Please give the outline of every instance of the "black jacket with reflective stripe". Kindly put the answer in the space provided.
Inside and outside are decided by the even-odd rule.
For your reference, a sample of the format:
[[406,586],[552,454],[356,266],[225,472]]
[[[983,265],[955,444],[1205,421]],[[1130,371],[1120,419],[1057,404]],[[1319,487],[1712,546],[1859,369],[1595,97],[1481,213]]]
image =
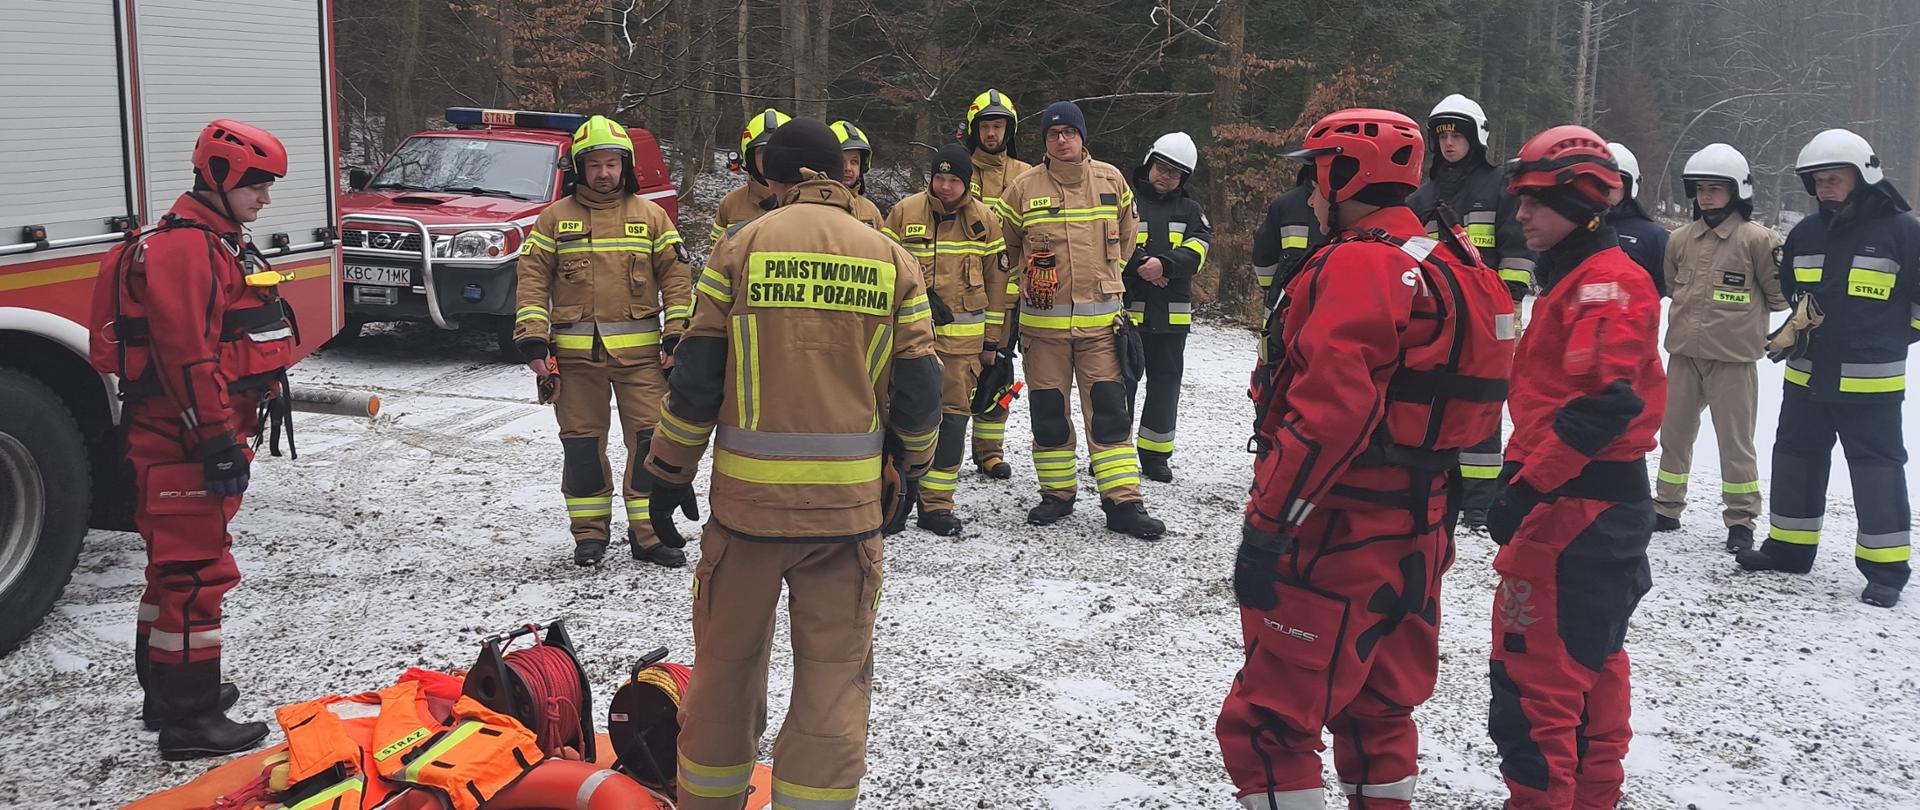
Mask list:
[[[1136,174],[1134,181],[1135,202],[1140,220],[1135,249],[1124,270],[1125,300],[1136,322],[1146,331],[1169,332],[1186,332],[1190,329],[1192,306],[1192,279],[1203,264],[1212,238],[1210,223],[1199,202],[1189,197],[1184,186],[1166,195],[1159,194],[1145,179],[1143,166]],[[1159,258],[1168,284],[1163,287],[1145,281],[1138,273],[1139,265],[1148,258]]]
[[1308,202],[1312,189],[1310,185],[1301,184],[1275,198],[1267,208],[1264,219],[1253,239],[1252,261],[1256,275],[1264,292],[1263,309],[1270,310],[1290,279],[1298,270],[1305,259],[1325,243],[1326,239]]
[[1468,157],[1477,164],[1450,198],[1442,199],[1438,181],[1431,178],[1408,199],[1407,204],[1423,222],[1429,235],[1437,238],[1439,226],[1436,210],[1440,203],[1448,204],[1479,252],[1485,265],[1498,271],[1516,302],[1521,301],[1529,291],[1535,257],[1526,249],[1524,237],[1514,216],[1517,201],[1507,193],[1504,173],[1476,157]]
[[1920,338],[1920,222],[1890,185],[1883,184],[1858,193],[1845,211],[1807,217],[1792,229],[1782,247],[1779,274],[1782,291],[1796,306],[1800,295],[1812,295],[1825,315],[1823,323],[1812,332],[1805,358],[1788,364],[1786,390],[1812,393],[1817,398],[1902,399],[1908,346]]

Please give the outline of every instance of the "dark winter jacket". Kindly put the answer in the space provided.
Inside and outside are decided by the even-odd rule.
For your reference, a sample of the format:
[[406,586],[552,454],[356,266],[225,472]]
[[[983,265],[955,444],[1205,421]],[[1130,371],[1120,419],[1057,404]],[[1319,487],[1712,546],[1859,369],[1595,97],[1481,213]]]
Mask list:
[[1497,270],[1517,303],[1527,295],[1533,281],[1534,258],[1526,249],[1524,237],[1514,217],[1518,202],[1505,191],[1506,180],[1503,173],[1475,154],[1455,165],[1436,161],[1428,180],[1410,197],[1407,204],[1424,223],[1429,235],[1438,238],[1440,227],[1437,209],[1443,203],[1449,206],[1480,253],[1484,264]]
[[1669,294],[1665,283],[1663,265],[1668,232],[1646,214],[1636,201],[1628,199],[1607,213],[1606,224],[1615,230],[1619,237],[1619,246],[1639,265],[1648,271],[1660,296],[1665,297]]
[[1308,201],[1312,186],[1301,184],[1275,198],[1268,206],[1265,217],[1254,236],[1252,260],[1257,279],[1265,298],[1264,309],[1272,309],[1273,304],[1306,257],[1326,241]]
[[1893,186],[1884,182],[1861,190],[1841,210],[1808,217],[1793,228],[1783,246],[1779,272],[1782,292],[1797,305],[1800,296],[1812,295],[1826,317],[1812,333],[1805,357],[1789,361],[1785,374],[1787,395],[1808,394],[1819,399],[1903,399],[1908,345],[1920,337],[1920,225]]
[[[1184,185],[1165,195],[1158,193],[1146,178],[1147,167],[1143,165],[1134,172],[1133,185],[1140,226],[1135,236],[1136,247],[1123,272],[1126,303],[1134,321],[1147,332],[1189,332],[1192,318],[1192,279],[1204,262],[1212,235],[1210,223],[1199,202],[1189,196]],[[1159,258],[1167,283],[1164,287],[1146,281],[1139,274],[1139,266],[1149,258]]]

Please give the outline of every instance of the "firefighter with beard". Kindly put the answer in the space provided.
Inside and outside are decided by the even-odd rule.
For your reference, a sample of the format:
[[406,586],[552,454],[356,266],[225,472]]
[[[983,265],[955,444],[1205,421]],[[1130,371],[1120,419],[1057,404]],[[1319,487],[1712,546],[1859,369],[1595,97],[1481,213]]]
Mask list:
[[[964,142],[971,155],[973,171],[968,187],[972,195],[991,209],[999,202],[1001,193],[1012,181],[1032,166],[1017,157],[1017,113],[1012,99],[997,90],[989,89],[976,97],[967,109]],[[972,460],[978,470],[989,477],[1003,480],[1011,477],[1012,469],[1004,455],[1004,441],[1008,408],[999,408],[985,418],[975,416],[972,425]],[[990,310],[987,315],[989,328],[1002,327],[1002,334],[988,341],[984,351],[999,354],[1000,362],[1013,363],[1017,331],[1016,325],[1006,323],[1006,312]],[[1009,263],[1015,257],[1004,254],[998,265],[987,267],[989,285],[1003,288],[1009,301],[1020,294],[1009,282]]]
[[1863,137],[1842,128],[1818,133],[1801,152],[1795,166],[1808,192],[1818,200],[1819,212],[1796,225],[1786,238],[1779,270],[1781,289],[1794,304],[1794,314],[1769,343],[1769,358],[1787,363],[1783,398],[1774,449],[1768,538],[1760,547],[1737,555],[1743,569],[1809,572],[1822,531],[1831,452],[1837,437],[1844,451],[1856,495],[1857,529],[1854,562],[1867,581],[1860,600],[1879,607],[1894,607],[1909,577],[1911,519],[1906,481],[1902,415],[1908,345],[1920,337],[1920,222],[1885,175],[1879,158]]
[[1752,222],[1754,184],[1747,160],[1730,145],[1716,142],[1689,157],[1682,175],[1688,197],[1693,200],[1694,221],[1674,232],[1662,258],[1671,298],[1665,347],[1669,354],[1667,408],[1660,435],[1661,456],[1656,484],[1656,531],[1677,531],[1686,502],[1692,453],[1703,407],[1711,411],[1720,460],[1727,552],[1734,553],[1752,548],[1754,524],[1759,515],[1761,499],[1754,439],[1758,400],[1758,361],[1765,351],[1769,314],[1788,308],[1777,277],[1779,236],[1772,230]]
[[[1510,291],[1517,312],[1533,281],[1533,260],[1514,221],[1515,202],[1505,190],[1505,178],[1490,159],[1488,118],[1477,102],[1456,93],[1436,104],[1428,118],[1429,147],[1433,158],[1427,181],[1407,203],[1424,222],[1430,237],[1443,232],[1442,206],[1463,225],[1485,264],[1497,269]],[[1501,464],[1500,427],[1497,423],[1489,436],[1461,455],[1462,493],[1461,523],[1470,530],[1484,530],[1487,511],[1500,489],[1497,480]]]
[[543,400],[552,402],[564,452],[562,488],[575,545],[572,559],[580,566],[599,565],[608,545],[615,483],[606,455],[610,422],[609,398],[619,406],[619,434],[629,450],[625,473],[619,480],[628,521],[628,547],[633,558],[673,569],[686,565],[683,551],[662,545],[647,523],[649,491],[635,470],[651,444],[674,348],[690,314],[690,272],[682,239],[662,207],[638,195],[632,143],[623,126],[596,115],[576,130],[570,151],[578,186],[543,212],[528,233],[519,257],[515,341],[543,386]]
[[773,108],[768,108],[749,119],[741,135],[738,162],[731,167],[737,170],[743,169],[750,175],[747,184],[732,190],[724,196],[718,206],[710,234],[710,243],[717,243],[731,227],[754,219],[777,206],[778,202],[767,185],[762,172],[760,151],[776,128],[791,120],[788,115]]
[[1138,383],[1129,390],[1129,408],[1140,416],[1136,441],[1143,475],[1152,480],[1169,484],[1173,479],[1169,463],[1174,448],[1180,389],[1184,368],[1186,338],[1192,323],[1192,281],[1204,262],[1212,235],[1210,223],[1200,203],[1189,195],[1185,186],[1198,164],[1198,148],[1185,132],[1175,132],[1159,137],[1134,173],[1133,184],[1140,221],[1135,250],[1124,272],[1129,315],[1139,325],[1144,351],[1146,396],[1144,410],[1136,409]]
[[838,138],[842,148],[843,168],[842,182],[854,193],[855,217],[879,231],[883,226],[885,219],[878,206],[865,196],[864,179],[872,167],[873,148],[865,133],[851,121],[841,120],[831,123],[830,128]]
[[1349,108],[1314,123],[1297,157],[1314,171],[1312,206],[1332,241],[1309,258],[1289,284],[1279,316],[1283,352],[1264,391],[1252,489],[1232,578],[1247,656],[1218,717],[1216,734],[1241,807],[1250,810],[1323,810],[1322,729],[1333,733],[1335,768],[1350,808],[1405,810],[1413,806],[1418,769],[1414,710],[1431,696],[1437,679],[1440,581],[1453,560],[1450,492],[1460,452],[1497,422],[1511,361],[1515,326],[1511,297],[1495,271],[1477,262],[1464,234],[1452,228],[1433,240],[1405,202],[1420,178],[1423,139],[1418,123],[1394,111]]
[[920,483],[917,526],[942,536],[958,535],[963,524],[954,513],[954,495],[963,458],[975,390],[983,366],[997,364],[1001,357],[985,347],[1000,340],[1001,326],[988,323],[987,313],[1006,310],[1005,286],[989,284],[990,269],[998,266],[1005,247],[998,219],[987,206],[969,195],[968,186],[973,169],[965,147],[949,143],[937,150],[931,162],[929,188],[904,199],[892,209],[883,232],[901,243],[919,262],[935,317],[936,344],[944,371],[941,430],[932,467]]
[[1567,125],[1543,131],[1522,147],[1508,186],[1522,200],[1516,214],[1529,248],[1537,252],[1542,296],[1514,361],[1509,405],[1514,427],[1501,477],[1508,484],[1489,516],[1489,535],[1500,547],[1492,565],[1501,578],[1493,610],[1489,733],[1500,754],[1511,810],[1560,810],[1615,807],[1621,797],[1622,763],[1631,736],[1629,662],[1623,647],[1630,617],[1651,584],[1647,552],[1654,516],[1645,458],[1663,413],[1667,387],[1657,344],[1660,300],[1646,272],[1629,258],[1602,219],[1623,181],[1605,142],[1587,128]]

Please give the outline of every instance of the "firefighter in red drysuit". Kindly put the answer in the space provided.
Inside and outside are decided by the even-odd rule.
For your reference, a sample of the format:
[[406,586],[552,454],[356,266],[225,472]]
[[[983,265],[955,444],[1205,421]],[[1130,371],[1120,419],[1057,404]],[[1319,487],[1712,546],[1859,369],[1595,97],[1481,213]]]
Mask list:
[[91,356],[96,370],[120,375],[128,456],[137,486],[135,521],[147,547],[146,588],[139,605],[135,668],[146,695],[143,720],[158,733],[163,759],[180,760],[228,754],[254,747],[266,736],[265,723],[235,723],[224,714],[239,694],[221,679],[221,599],[240,580],[227,528],[247,489],[252,451],[248,444],[266,418],[283,419],[285,370],[291,363],[295,340],[289,311],[243,231],[270,201],[270,185],[287,172],[287,153],[276,137],[255,127],[219,119],[202,130],[193,152],[194,190],[180,197],[154,232],[109,251],[94,293]]
[[1322,728],[1333,733],[1336,768],[1350,808],[1404,810],[1412,806],[1418,769],[1414,708],[1431,696],[1437,672],[1440,583],[1453,558],[1452,525],[1459,451],[1491,432],[1504,397],[1514,338],[1513,300],[1495,271],[1480,264],[1464,234],[1451,230],[1435,241],[1404,202],[1419,181],[1424,143],[1420,126],[1402,114],[1352,108],[1315,123],[1296,159],[1308,161],[1315,180],[1311,204],[1331,242],[1308,259],[1289,283],[1278,319],[1283,352],[1264,387],[1254,482],[1233,577],[1247,657],[1225,700],[1216,728],[1226,766],[1246,810],[1323,810]]
[[1614,808],[1619,799],[1630,729],[1629,663],[1623,645],[1630,615],[1651,584],[1646,552],[1655,519],[1644,454],[1653,447],[1666,402],[1666,380],[1658,352],[1660,297],[1648,274],[1619,247],[1616,234],[1603,223],[1611,195],[1623,182],[1605,141],[1583,126],[1559,126],[1537,135],[1522,148],[1508,186],[1521,200],[1517,215],[1530,249],[1539,252],[1536,277],[1544,287],[1515,360],[1509,404],[1514,427],[1501,476],[1508,486],[1489,514],[1489,534],[1501,546],[1493,563],[1500,576],[1492,626],[1490,734],[1500,753],[1511,810]]

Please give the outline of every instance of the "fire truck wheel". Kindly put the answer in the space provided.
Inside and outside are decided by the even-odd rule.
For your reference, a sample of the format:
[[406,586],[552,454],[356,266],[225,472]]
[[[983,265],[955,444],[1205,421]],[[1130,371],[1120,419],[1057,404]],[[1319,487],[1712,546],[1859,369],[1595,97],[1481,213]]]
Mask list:
[[12,652],[40,623],[70,579],[87,529],[91,488],[87,450],[80,431],[65,403],[38,379],[0,367],[0,657]]

